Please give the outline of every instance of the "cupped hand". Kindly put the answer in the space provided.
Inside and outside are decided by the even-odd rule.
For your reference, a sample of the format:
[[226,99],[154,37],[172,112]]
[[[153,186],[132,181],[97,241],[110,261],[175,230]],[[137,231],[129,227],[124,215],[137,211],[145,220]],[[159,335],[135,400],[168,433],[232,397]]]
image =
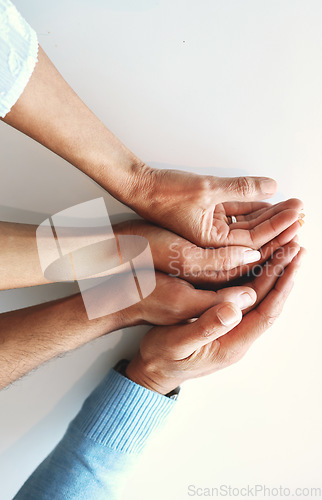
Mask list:
[[219,248],[202,248],[168,230],[141,220],[133,220],[114,226],[114,234],[133,234],[145,237],[149,242],[153,257],[154,264],[156,269],[199,285],[207,283],[219,285],[248,273],[250,263],[261,264],[267,260],[277,248],[289,242],[295,235],[301,226],[300,212],[302,208],[302,201],[295,199],[291,199],[273,206],[263,207],[246,216],[237,217],[237,222],[232,226],[237,226],[236,232],[249,231],[255,251],[246,246],[227,246]]
[[154,291],[147,297],[128,309],[127,313],[129,317],[137,319],[131,321],[132,324],[174,325],[200,316],[208,309],[216,305],[226,301],[235,303],[242,311],[255,303],[256,299],[256,293],[252,287],[244,286],[231,287],[216,291],[196,289],[187,281],[169,276],[163,273],[156,272],[156,286]]
[[256,339],[271,326],[282,310],[286,300],[292,288],[295,274],[299,266],[303,251],[302,249],[286,268],[284,274],[277,279],[272,288],[257,306],[243,317],[240,308],[232,302],[224,302],[209,309],[197,320],[188,324],[166,327],[153,327],[142,340],[139,352],[127,367],[126,374],[133,381],[149,389],[162,394],[166,394],[188,379],[206,375],[228,366],[241,359]]
[[[132,206],[138,214],[160,226],[168,229],[201,247],[219,247],[229,245],[245,246],[256,248],[257,244],[254,240],[255,229],[257,223],[251,215],[268,206],[257,201],[272,197],[276,193],[277,185],[273,179],[262,177],[242,177],[230,178],[200,175],[174,170],[163,170],[147,167],[141,170],[141,191],[137,193],[137,202],[134,198]],[[232,215],[247,222],[244,228],[235,228],[230,223]],[[263,235],[266,229],[262,226],[261,230]],[[253,224],[247,226],[251,219]]]

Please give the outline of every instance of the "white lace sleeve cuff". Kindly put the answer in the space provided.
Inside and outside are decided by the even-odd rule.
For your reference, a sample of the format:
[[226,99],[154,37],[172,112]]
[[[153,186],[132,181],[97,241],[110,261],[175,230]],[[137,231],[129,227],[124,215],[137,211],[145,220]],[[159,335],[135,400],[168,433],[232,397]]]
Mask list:
[[38,43],[37,36],[35,32],[24,19],[10,0],[0,0],[0,117],[3,118],[10,110],[22,93],[30,78],[37,61],[38,51]]

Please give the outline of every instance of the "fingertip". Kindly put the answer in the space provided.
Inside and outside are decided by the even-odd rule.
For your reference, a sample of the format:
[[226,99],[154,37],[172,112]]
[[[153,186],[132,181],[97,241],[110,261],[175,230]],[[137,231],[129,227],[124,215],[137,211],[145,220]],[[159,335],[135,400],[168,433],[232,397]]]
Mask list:
[[290,246],[295,255],[297,255],[300,250],[301,247],[300,246],[298,242],[297,241],[293,241]]
[[297,198],[291,198],[287,200],[287,204],[299,212],[301,212],[304,208],[304,204],[302,200]]
[[223,302],[222,303],[207,310],[194,325],[194,331],[198,330],[198,337],[207,338],[206,343],[211,342],[234,328],[242,319],[242,311],[234,302]]
[[264,195],[268,197],[272,196],[276,193],[277,189],[278,186],[276,181],[274,179],[270,178],[262,177],[264,178],[260,178],[260,187],[263,194]]
[[307,252],[306,248],[302,247],[299,247],[299,250],[297,254],[294,259],[294,260],[296,259],[297,266],[298,264],[299,266],[301,262],[303,257],[307,254]]
[[300,250],[300,246],[298,243],[298,242],[292,240],[289,244],[287,250],[289,256],[290,262],[294,260],[298,254]]
[[257,295],[254,289],[249,287],[245,287],[240,293],[240,294],[237,298],[236,302],[242,311],[243,310],[251,306],[256,302],[257,296]]
[[300,219],[299,218],[299,213],[297,209],[293,208],[289,208],[285,210],[281,212],[281,213],[285,212],[283,213],[288,216],[290,220],[294,221],[298,220],[302,220]]
[[217,307],[216,314],[218,318],[222,325],[226,326],[230,326],[236,323],[237,324],[242,318],[242,313],[240,307],[238,307],[236,303],[230,302],[226,302]]
[[261,255],[260,251],[251,249],[247,249],[243,254],[242,256],[242,260],[241,264],[248,264],[256,262],[260,260],[261,259]]

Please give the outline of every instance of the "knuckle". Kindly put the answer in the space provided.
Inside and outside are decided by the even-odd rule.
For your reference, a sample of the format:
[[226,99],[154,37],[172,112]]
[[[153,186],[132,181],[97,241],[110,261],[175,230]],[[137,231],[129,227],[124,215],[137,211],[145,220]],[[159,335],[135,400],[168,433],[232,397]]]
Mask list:
[[215,182],[213,177],[209,175],[200,176],[194,185],[194,197],[198,198],[204,202],[207,205],[211,204],[213,199],[214,194],[217,192],[218,188]]
[[203,325],[199,325],[199,329],[198,329],[200,337],[209,337],[213,333],[213,329],[212,329],[208,327],[204,324]]
[[275,310],[274,312],[270,312],[262,311],[260,306],[260,310],[254,309],[254,310],[257,314],[258,319],[257,324],[257,331],[258,337],[262,335],[265,331],[271,327],[279,316],[281,311],[281,304],[279,304]]
[[231,270],[232,266],[232,258],[230,250],[227,249],[227,247],[221,247],[221,248],[214,250],[214,262],[216,270],[217,271],[221,272],[223,271],[227,271]]
[[215,264],[215,270],[219,273],[231,270],[232,264],[231,257],[229,256],[224,256],[216,259]]
[[230,270],[232,266],[231,256],[227,256],[223,258],[222,263],[221,270],[226,271]]
[[240,360],[242,358],[243,354],[241,351],[234,350],[230,350],[227,352],[226,359],[225,357],[226,363],[228,363],[230,365],[234,364]]
[[237,178],[236,187],[239,192],[244,196],[246,196],[250,195],[254,192],[254,188],[253,184],[250,180],[250,179],[244,176]]
[[227,349],[222,353],[221,354],[221,364],[223,367],[227,367],[232,365],[236,363],[240,360],[241,360],[245,353],[244,353],[242,349],[237,350],[231,349]]
[[265,329],[267,329],[271,327],[274,323],[276,320],[278,316],[277,314],[268,314],[266,313],[262,315],[262,324]]
[[200,190],[204,191],[208,191],[213,189],[214,185],[214,180],[212,176],[208,175],[202,175],[204,176],[200,176],[199,182],[199,186]]

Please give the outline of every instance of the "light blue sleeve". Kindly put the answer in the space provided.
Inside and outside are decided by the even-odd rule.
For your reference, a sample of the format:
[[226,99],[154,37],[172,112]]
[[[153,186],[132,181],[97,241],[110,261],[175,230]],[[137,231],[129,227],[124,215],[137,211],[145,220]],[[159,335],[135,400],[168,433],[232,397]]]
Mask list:
[[65,435],[53,451],[38,467],[15,496],[14,500],[97,500],[104,499],[113,500],[118,499],[130,468],[133,466],[152,432],[160,426],[175,405],[175,401],[138,385],[112,369],[99,385],[86,400],[81,410],[69,426]]
[[36,64],[38,55],[38,42],[36,33],[29,25],[20,14],[10,0],[0,0],[0,117],[3,118],[10,110],[22,93],[28,82]]

